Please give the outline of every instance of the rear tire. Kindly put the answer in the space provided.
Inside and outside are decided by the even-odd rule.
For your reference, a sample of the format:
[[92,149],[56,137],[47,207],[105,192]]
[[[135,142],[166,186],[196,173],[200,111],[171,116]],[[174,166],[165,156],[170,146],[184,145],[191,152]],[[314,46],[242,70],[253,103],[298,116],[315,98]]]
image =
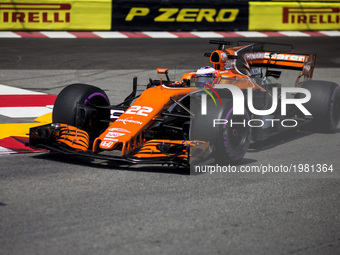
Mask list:
[[[71,84],[66,87],[61,91],[56,100],[54,105],[52,117],[52,121],[66,124],[74,126],[87,132],[92,140],[95,138],[108,127],[108,123],[103,122],[99,121],[100,117],[95,109],[90,107],[92,113],[85,113],[85,110],[78,106],[84,105],[87,106],[95,105],[98,106],[105,106],[110,105],[109,99],[104,91],[94,86],[85,84]],[[106,114],[110,114],[108,110]]]
[[[330,132],[334,131],[337,127],[339,123],[340,119],[340,88],[338,84],[332,82],[312,80],[313,81],[306,81],[301,87],[309,90],[311,94],[311,98],[309,102],[305,103],[304,105],[308,111],[312,114],[313,118],[312,122],[306,127],[316,131],[326,132]],[[300,97],[299,93],[296,97]]]
[[[250,141],[250,128],[247,123],[250,118],[248,112],[243,115],[233,115],[232,99],[222,98],[223,105],[218,104],[216,106],[213,101],[208,99],[207,102],[207,114],[202,116],[200,103],[191,102],[190,108],[195,114],[195,118],[191,120],[190,129],[190,140],[195,140],[208,141],[213,147],[213,155],[217,163],[234,163],[242,159],[246,153],[248,149]],[[214,119],[226,120],[229,122],[215,125],[214,128]],[[231,120],[235,123],[245,123],[241,124],[231,125]],[[199,102],[198,98],[195,97],[195,100]]]

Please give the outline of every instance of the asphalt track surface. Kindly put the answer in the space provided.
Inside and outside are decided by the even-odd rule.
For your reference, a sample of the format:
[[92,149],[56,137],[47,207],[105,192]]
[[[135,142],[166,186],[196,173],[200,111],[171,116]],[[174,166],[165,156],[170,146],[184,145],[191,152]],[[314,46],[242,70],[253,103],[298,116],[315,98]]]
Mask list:
[[[319,174],[287,174],[282,176],[258,174],[240,177],[232,174],[205,174],[189,175],[180,168],[153,166],[130,167],[105,161],[71,157],[52,153],[0,155],[0,254],[206,254],[339,254],[340,248],[340,178],[340,130],[333,134],[315,134],[292,131],[252,148],[238,167],[242,165],[255,165],[326,164],[334,168],[333,173]],[[208,63],[202,52],[210,52],[214,48],[204,39],[122,39],[113,40],[92,39],[0,39],[0,83],[6,85],[54,94],[58,94],[63,87],[74,82],[90,83],[105,89],[113,103],[122,100],[130,91],[133,76],[138,76],[143,84],[149,76],[158,77],[154,69],[158,67],[171,67],[171,75],[178,78],[183,70],[193,70]],[[294,43],[296,52],[319,53],[315,78],[336,81],[340,80],[340,38],[270,38],[265,41]],[[0,117],[0,123],[11,122],[8,118]]]

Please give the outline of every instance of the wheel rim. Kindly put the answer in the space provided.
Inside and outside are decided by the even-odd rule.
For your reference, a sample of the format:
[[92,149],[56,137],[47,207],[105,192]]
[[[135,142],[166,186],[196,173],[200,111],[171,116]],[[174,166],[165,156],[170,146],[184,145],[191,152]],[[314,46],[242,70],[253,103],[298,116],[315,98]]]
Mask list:
[[98,103],[99,101],[101,104],[106,105],[104,104],[103,103],[105,99],[105,101],[108,105],[109,103],[108,98],[103,94],[99,92],[97,92],[92,94],[88,97],[89,98],[85,100],[85,104],[92,103],[92,104],[96,102]]
[[[96,116],[98,115],[94,116],[90,119],[89,118],[85,128],[89,133],[91,138],[93,138],[93,136],[98,136],[108,125],[108,123],[101,122],[100,119],[104,117],[102,116]],[[84,103],[87,105],[102,106],[109,105],[108,99],[104,94],[97,92],[92,94],[86,99]]]
[[[224,119],[228,120],[228,123],[223,125],[223,136],[224,144],[225,148],[231,148],[236,151],[243,150],[247,142],[248,130],[249,129],[246,125],[246,116],[233,116],[232,113],[233,108],[231,108],[227,114],[226,118]],[[231,120],[235,123],[239,123],[240,124],[232,125],[231,127]]]

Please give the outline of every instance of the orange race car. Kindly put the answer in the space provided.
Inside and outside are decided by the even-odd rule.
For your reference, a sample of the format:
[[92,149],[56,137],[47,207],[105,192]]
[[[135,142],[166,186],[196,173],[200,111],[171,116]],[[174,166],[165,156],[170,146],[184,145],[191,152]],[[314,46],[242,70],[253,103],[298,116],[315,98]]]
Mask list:
[[[157,69],[158,73],[165,75],[164,79],[150,81],[142,93],[137,95],[137,77],[133,81],[133,91],[121,104],[111,105],[109,99],[103,90],[94,86],[83,84],[73,84],[64,88],[57,97],[53,111],[53,123],[47,125],[31,128],[29,138],[29,146],[36,148],[43,148],[64,153],[132,163],[163,164],[173,164],[186,167],[203,162],[214,160],[230,163],[242,160],[250,144],[291,128],[307,128],[329,132],[337,128],[340,117],[340,87],[333,82],[311,80],[313,73],[316,55],[312,55],[292,53],[293,46],[289,45],[262,43],[238,42],[237,46],[228,48],[229,42],[212,40],[209,42],[219,47],[214,52],[206,54],[213,66],[205,66],[194,72],[184,73],[180,81],[170,81],[167,69]],[[281,84],[271,81],[272,77],[278,80],[281,74],[280,69],[295,70],[299,71],[295,84]],[[276,47],[280,50],[270,50]]]

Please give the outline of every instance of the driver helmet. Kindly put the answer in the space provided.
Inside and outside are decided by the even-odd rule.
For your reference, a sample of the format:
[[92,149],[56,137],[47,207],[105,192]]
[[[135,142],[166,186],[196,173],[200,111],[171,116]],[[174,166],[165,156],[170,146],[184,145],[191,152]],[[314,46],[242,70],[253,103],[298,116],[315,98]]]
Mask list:
[[195,77],[196,77],[198,83],[203,85],[207,84],[211,84],[213,80],[217,77],[218,73],[215,69],[209,66],[204,66],[206,67],[202,67],[197,70],[196,73]]

